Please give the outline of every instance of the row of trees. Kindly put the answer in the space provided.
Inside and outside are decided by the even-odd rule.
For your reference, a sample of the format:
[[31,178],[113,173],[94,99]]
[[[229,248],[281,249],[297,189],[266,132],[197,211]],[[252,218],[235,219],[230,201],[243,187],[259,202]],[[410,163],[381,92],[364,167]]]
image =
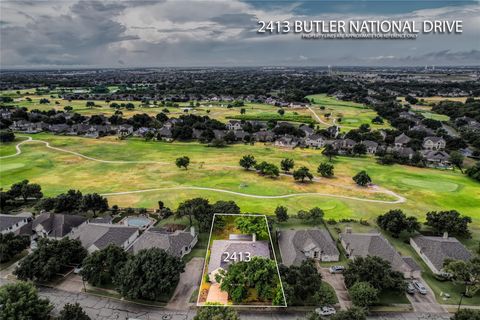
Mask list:
[[0,209],[4,209],[7,205],[14,206],[16,205],[17,199],[21,199],[24,205],[29,200],[37,200],[43,197],[43,194],[41,190],[41,186],[39,184],[31,183],[27,180],[22,181],[17,183],[12,184],[9,190],[5,191],[1,190],[0,193]]
[[[239,165],[247,170],[254,168],[259,172],[259,174],[271,177],[276,177],[280,175],[279,168],[274,164],[263,161],[257,165],[257,161],[253,155],[244,155],[239,161]],[[311,181],[315,178],[308,167],[303,166],[293,171],[292,176],[297,181],[303,182],[307,179]],[[318,166],[317,171],[322,177],[329,178],[334,177],[334,167],[331,163],[323,162]],[[370,176],[363,170],[356,174],[353,179],[359,186],[366,186],[372,182]],[[280,161],[280,168],[286,173],[290,172],[290,170],[294,168],[295,163],[293,159],[286,158]]]
[[43,238],[39,240],[37,249],[23,259],[13,273],[21,280],[30,280],[36,282],[45,283],[51,281],[74,266],[81,264],[83,268],[81,274],[86,281],[96,286],[113,284],[118,292],[125,297],[135,299],[155,300],[167,296],[175,287],[178,282],[180,273],[184,271],[184,262],[179,258],[171,256],[161,249],[155,248],[142,250],[135,255],[125,252],[122,248],[112,245],[88,255],[87,251],[82,246],[80,241],[66,238],[55,240]]
[[38,210],[52,211],[58,213],[69,213],[69,214],[92,211],[94,218],[99,213],[109,210],[108,200],[96,193],[88,194],[83,194],[78,190],[71,190],[53,197],[44,198],[37,203],[35,207]]
[[[449,211],[434,211],[426,213],[426,220],[425,225],[431,228],[434,234],[441,235],[446,232],[450,235],[454,235],[466,238],[470,238],[471,234],[468,228],[468,224],[472,222],[471,218],[467,216],[462,216],[457,210],[451,210]],[[390,210],[384,214],[377,217],[377,224],[383,229],[390,233],[394,237],[398,237],[403,232],[414,233],[412,232],[420,231],[421,226],[416,217],[411,216],[407,217],[403,211],[399,209],[393,209],[395,210]]]

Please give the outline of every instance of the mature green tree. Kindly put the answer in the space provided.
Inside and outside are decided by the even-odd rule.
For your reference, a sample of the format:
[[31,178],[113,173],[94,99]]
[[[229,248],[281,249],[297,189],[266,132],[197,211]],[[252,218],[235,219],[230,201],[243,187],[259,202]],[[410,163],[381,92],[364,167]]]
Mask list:
[[268,163],[264,161],[254,167],[256,168],[254,169],[258,170],[259,174],[272,178],[278,177],[280,173],[278,167],[275,165],[271,163]]
[[280,109],[277,111],[280,116],[283,116],[285,113],[286,112],[282,109]]
[[365,155],[367,152],[367,148],[365,144],[362,143],[358,143],[354,145],[353,150],[352,150],[354,155]]
[[280,271],[285,291],[287,301],[287,305],[297,306],[312,305],[327,305],[335,303],[335,294],[326,285],[322,283],[322,279],[321,275],[316,268],[314,260],[309,259],[305,260],[298,266],[293,265],[289,267],[280,264]]
[[233,201],[218,201],[212,205],[211,208],[211,212],[214,213],[238,214],[240,214],[240,207]]
[[473,166],[472,166],[466,170],[466,174],[473,179],[480,181],[480,161]]
[[189,157],[185,156],[183,156],[176,159],[175,163],[178,168],[185,168],[185,170],[187,170],[190,163],[190,161]]
[[253,155],[244,155],[240,160],[239,162],[240,166],[248,170],[253,167],[255,167],[256,163],[257,163]]
[[449,319],[453,320],[480,320],[480,310],[470,309],[461,309],[455,313],[456,314]]
[[38,295],[37,290],[33,284],[28,282],[16,282],[18,283],[7,284],[0,286],[0,319],[10,320],[41,320],[50,318],[50,313],[53,307],[47,299],[41,299]]
[[91,108],[93,108],[95,106],[95,102],[91,101],[87,101],[86,103],[86,107]]
[[235,227],[243,233],[247,234],[251,234],[255,233],[258,239],[268,239],[268,227],[264,216],[239,215],[235,220]]
[[241,108],[240,110],[240,114],[242,114],[242,115],[246,113],[246,109],[245,108]]
[[77,303],[73,304],[67,303],[60,312],[60,315],[54,320],[91,320],[91,319],[84,311],[81,306]]
[[185,264],[180,258],[174,257],[168,254],[163,250],[158,248],[152,248],[139,251],[135,256],[131,256],[115,278],[114,282],[117,289],[124,297],[136,299],[152,300],[157,300],[169,293],[175,288],[179,280],[180,273],[184,271]]
[[312,175],[307,167],[303,166],[293,172],[293,174],[294,180],[303,182],[308,178],[311,182],[313,178],[313,175]]
[[95,286],[99,286],[112,283],[115,276],[125,264],[129,257],[129,254],[119,247],[114,245],[110,245],[103,249],[92,253],[83,260],[81,274],[86,281]]
[[177,208],[176,215],[178,217],[188,216],[190,225],[191,227],[193,224],[193,219],[195,218],[199,224],[200,231],[204,232],[209,230],[213,218],[213,214],[211,206],[207,199],[199,198],[193,198],[180,203],[179,207]]
[[463,169],[464,157],[460,152],[456,151],[452,151],[449,156],[449,160],[451,164],[455,167],[459,168],[462,173],[463,173]]
[[322,152],[323,155],[329,158],[330,163],[331,162],[333,157],[335,157],[337,154],[338,156],[338,150],[335,149],[333,145],[329,144],[327,144]]
[[390,210],[383,215],[377,216],[377,224],[383,229],[391,233],[393,237],[398,238],[401,232],[406,231],[410,233],[420,230],[420,224],[415,217],[406,217],[402,210],[398,209]]
[[229,266],[228,271],[222,270],[216,275],[216,281],[220,283],[221,290],[228,292],[234,303],[244,303],[248,295],[249,289],[255,289],[259,299],[263,301],[273,301],[276,295],[280,280],[278,277],[277,269],[275,261],[261,257],[254,257],[249,261],[242,261],[234,263]]
[[330,178],[334,176],[334,166],[331,164],[326,162],[322,162],[319,166],[317,170],[318,173],[323,177]]
[[393,270],[389,262],[377,256],[368,256],[366,257],[357,257],[353,260],[349,261],[346,269],[343,274],[347,288],[351,288],[356,282],[367,282],[375,288],[379,290],[390,289],[396,290],[400,292],[404,292],[406,285],[402,273]]
[[3,212],[3,211],[8,203],[9,203],[15,199],[7,192],[3,191],[0,188],[0,212],[4,213]]
[[287,221],[289,217],[288,215],[288,211],[286,207],[282,206],[277,206],[275,210],[275,215],[276,217],[278,222],[283,222]]
[[44,282],[52,281],[65,267],[73,265],[80,264],[87,255],[87,251],[82,246],[80,241],[64,238],[60,240],[54,240],[43,238],[39,240],[37,249],[23,259],[13,273],[21,280],[30,280]]
[[2,143],[13,142],[15,139],[15,135],[13,132],[4,130],[0,130],[0,142]]
[[377,302],[378,302],[378,298],[379,290],[373,287],[370,283],[366,282],[357,282],[351,286],[348,291],[351,299],[354,305],[365,308]]
[[294,166],[295,163],[293,159],[285,158],[286,159],[282,159],[280,165],[281,163],[281,169],[286,173],[290,171]]
[[31,184],[28,180],[24,180],[20,182],[13,184],[8,192],[13,198],[22,197],[25,203],[29,198],[39,199],[43,197],[43,192],[42,194],[40,185],[36,184]]
[[87,211],[91,210],[93,212],[93,216],[96,217],[97,212],[102,212],[107,211],[109,207],[107,198],[103,197],[96,193],[91,193],[93,194],[87,194],[82,197],[81,205],[81,209]]
[[314,207],[308,211],[300,210],[297,214],[298,218],[309,221],[315,223],[320,223],[323,219],[324,215],[324,211],[318,207]]
[[11,259],[16,255],[23,251],[23,250],[27,249],[30,244],[30,240],[28,236],[18,235],[13,234],[15,233],[7,233],[5,234],[0,234],[0,263],[9,261]]
[[426,220],[425,225],[429,226],[433,229],[434,233],[441,236],[444,232],[448,232],[449,235],[454,235],[467,238],[471,238],[471,234],[468,228],[468,224],[472,222],[471,218],[467,216],[461,216],[459,212],[455,210],[448,211],[434,211],[426,213]]
[[366,171],[362,170],[353,177],[353,179],[356,183],[357,185],[361,186],[365,186],[371,183],[372,181],[370,177],[367,173]]
[[199,308],[195,317],[194,316],[194,320],[241,320],[236,310],[230,307],[210,306],[204,306],[206,307]]
[[471,297],[475,295],[480,288],[480,257],[477,256],[467,261],[459,260],[449,260],[445,261],[444,266],[445,271],[451,274],[454,281],[465,285],[465,295]]

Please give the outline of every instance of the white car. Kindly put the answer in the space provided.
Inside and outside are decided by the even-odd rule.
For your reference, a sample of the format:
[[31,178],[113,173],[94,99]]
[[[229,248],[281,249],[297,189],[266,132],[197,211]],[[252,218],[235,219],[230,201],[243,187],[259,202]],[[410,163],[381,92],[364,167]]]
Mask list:
[[76,267],[75,269],[74,267],[73,273],[76,274],[80,274],[80,272],[81,272],[83,268],[81,267]]
[[329,269],[330,273],[334,274],[335,273],[342,273],[345,269],[345,267],[343,266],[331,266]]
[[325,316],[333,315],[336,314],[336,310],[332,307],[331,307],[323,306],[325,307],[316,308],[315,311],[318,315]]
[[427,294],[427,290],[425,286],[419,281],[415,280],[412,282],[414,287],[417,289],[420,294],[425,295]]

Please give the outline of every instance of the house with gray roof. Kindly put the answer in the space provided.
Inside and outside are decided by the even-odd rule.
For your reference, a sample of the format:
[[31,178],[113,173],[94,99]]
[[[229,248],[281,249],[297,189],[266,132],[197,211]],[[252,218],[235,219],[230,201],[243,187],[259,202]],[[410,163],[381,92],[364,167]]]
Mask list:
[[389,262],[394,270],[401,272],[405,278],[418,278],[421,274],[421,270],[420,268],[411,257],[402,257],[388,241],[378,232],[364,233],[352,233],[350,228],[347,228],[340,236],[341,243],[345,250],[348,257],[353,260],[357,257],[377,256]]
[[371,154],[375,154],[377,152],[378,144],[377,142],[369,140],[365,140],[361,142],[361,143],[365,145],[367,150],[367,153]]
[[311,258],[320,261],[339,261],[339,256],[340,254],[333,240],[327,230],[323,229],[308,229],[304,230],[281,230],[278,237],[278,242],[283,264],[287,266],[296,265],[300,265],[302,261]]
[[449,237],[447,233],[443,237],[425,236],[421,235],[410,238],[410,244],[415,250],[435,275],[442,273],[443,265],[446,259],[461,260],[465,261],[472,258],[472,254],[454,237]]
[[193,226],[189,231],[183,230],[170,231],[162,228],[151,228],[146,231],[127,249],[135,254],[144,249],[155,248],[159,248],[164,250],[169,254],[176,257],[182,257],[190,252],[197,242],[198,241],[198,237]]
[[43,213],[35,218],[32,225],[33,232],[36,234],[36,237],[45,237],[49,238],[58,239],[62,238],[72,232],[76,228],[82,224],[87,220],[86,218],[78,215],[61,214],[47,213]]
[[305,138],[305,145],[310,147],[321,148],[326,144],[326,140],[322,135],[318,134],[313,134]]
[[400,148],[405,147],[410,141],[412,139],[403,133],[396,137],[395,138],[394,142],[395,148]]
[[431,136],[429,137],[425,137],[423,141],[423,148],[427,150],[443,150],[446,146],[446,141],[441,137]]
[[422,150],[421,153],[427,163],[427,166],[431,167],[442,168],[447,168],[451,167],[450,158],[449,154],[447,152],[439,150]]
[[130,227],[120,224],[84,223],[72,232],[72,234],[68,237],[72,239],[77,239],[81,242],[83,247],[90,253],[100,250],[111,244],[126,249],[139,237],[139,229],[135,227]]
[[[23,229],[30,224],[32,220],[32,213],[22,213],[17,215],[9,214],[0,214],[0,234],[12,233],[17,234],[21,234]],[[31,232],[31,225],[30,227],[30,234]]]
[[213,240],[210,250],[210,255],[208,265],[208,273],[211,282],[215,282],[215,275],[221,270],[227,270],[231,263],[242,261],[248,261],[254,257],[262,257],[270,259],[271,258],[271,254],[268,241],[262,241],[264,240],[257,241],[255,234],[250,238],[235,237],[235,235],[231,235],[228,240]]

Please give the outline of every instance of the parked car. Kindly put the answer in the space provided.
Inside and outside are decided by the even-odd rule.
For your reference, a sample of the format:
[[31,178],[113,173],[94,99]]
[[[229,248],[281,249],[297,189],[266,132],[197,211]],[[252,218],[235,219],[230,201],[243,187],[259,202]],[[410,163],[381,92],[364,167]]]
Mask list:
[[330,273],[334,274],[335,273],[342,273],[345,269],[345,267],[343,266],[331,266],[329,269]]
[[325,316],[333,315],[337,312],[336,311],[333,307],[329,307],[325,306],[324,307],[316,308],[315,311],[318,315]]
[[407,293],[412,294],[414,294],[416,290],[415,289],[414,285],[410,282],[407,285],[407,290],[406,288]]
[[76,274],[80,274],[80,272],[81,272],[83,268],[81,267],[76,267],[75,269],[74,267],[73,273]]
[[415,280],[414,282],[413,280],[413,285],[418,291],[420,293],[424,295],[428,294],[427,293],[427,290],[425,286],[419,281]]

